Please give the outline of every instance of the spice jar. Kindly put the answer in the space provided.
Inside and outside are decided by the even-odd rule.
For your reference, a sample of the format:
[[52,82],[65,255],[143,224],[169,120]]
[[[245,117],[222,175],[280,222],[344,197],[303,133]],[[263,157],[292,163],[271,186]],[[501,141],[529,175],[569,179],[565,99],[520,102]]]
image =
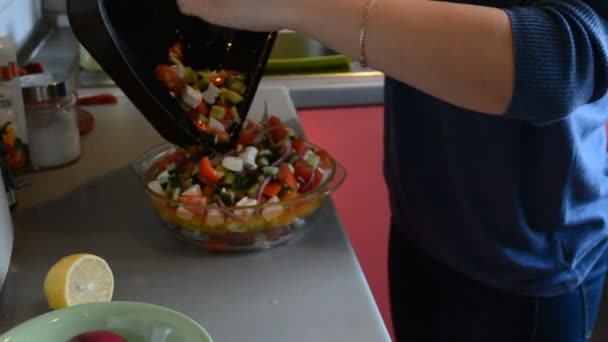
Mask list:
[[21,85],[25,108],[29,144],[30,162],[34,170],[39,170],[61,166],[74,161],[80,157],[81,151],[81,145],[76,106],[76,95],[71,80],[55,81],[50,74],[35,74],[21,77]]

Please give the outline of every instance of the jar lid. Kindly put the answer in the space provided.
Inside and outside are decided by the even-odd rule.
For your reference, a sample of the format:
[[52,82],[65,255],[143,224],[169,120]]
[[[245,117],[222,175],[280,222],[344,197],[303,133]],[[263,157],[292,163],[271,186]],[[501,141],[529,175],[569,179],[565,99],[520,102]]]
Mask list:
[[57,81],[53,79],[52,75],[48,74],[33,74],[20,77],[23,98],[25,102],[42,102],[51,100],[55,100],[67,97],[73,95],[73,86],[71,80],[65,80]]

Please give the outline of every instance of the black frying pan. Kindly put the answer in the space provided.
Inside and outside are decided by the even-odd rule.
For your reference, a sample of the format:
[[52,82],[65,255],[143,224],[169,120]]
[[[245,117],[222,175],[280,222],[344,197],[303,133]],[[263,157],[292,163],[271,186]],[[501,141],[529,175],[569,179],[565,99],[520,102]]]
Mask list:
[[[199,133],[177,102],[154,75],[155,65],[167,63],[168,48],[180,40],[184,47],[184,63],[198,69],[209,68],[213,69],[226,68],[246,73],[246,90],[244,100],[236,107],[243,122],[251,104],[276,38],[276,32],[253,32],[224,28],[209,24],[200,19],[185,15],[179,11],[175,0],[67,0],[68,15],[73,32],[80,42],[164,139],[176,145],[204,144],[210,146],[214,143],[211,135]],[[220,150],[230,148],[238,136],[239,126],[235,126],[229,144],[213,145],[214,149]]]

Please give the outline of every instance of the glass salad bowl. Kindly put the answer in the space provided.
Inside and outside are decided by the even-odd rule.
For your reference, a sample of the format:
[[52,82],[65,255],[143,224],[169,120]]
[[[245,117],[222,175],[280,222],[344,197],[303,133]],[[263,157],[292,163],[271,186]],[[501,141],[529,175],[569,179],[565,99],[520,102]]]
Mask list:
[[[319,173],[312,190],[292,196],[280,197],[274,196],[274,201],[266,201],[260,204],[244,201],[237,203],[222,203],[221,199],[210,204],[213,194],[209,194],[209,198],[204,201],[183,200],[183,196],[174,196],[156,191],[152,185],[158,176],[160,165],[164,165],[175,156],[185,154],[184,149],[170,143],[166,143],[155,147],[145,152],[138,158],[132,164],[156,213],[176,235],[177,239],[200,246],[212,252],[246,251],[267,249],[287,242],[305,234],[310,226],[308,221],[324,202],[330,194],[341,186],[346,176],[346,170],[339,162],[327,154],[322,175]],[[318,146],[304,141],[306,148],[321,150]],[[250,193],[251,199],[256,197],[255,193]],[[200,186],[194,185],[200,194]]]

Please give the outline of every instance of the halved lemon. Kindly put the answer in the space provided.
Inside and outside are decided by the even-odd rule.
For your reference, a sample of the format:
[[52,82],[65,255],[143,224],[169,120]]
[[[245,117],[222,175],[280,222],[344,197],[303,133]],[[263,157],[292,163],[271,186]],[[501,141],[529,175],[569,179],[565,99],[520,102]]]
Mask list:
[[107,262],[102,258],[98,256],[86,253],[80,253],[64,257],[51,267],[45,278],[44,285],[44,292],[49,306],[53,309],[58,309],[80,304],[109,301],[112,299],[114,287],[114,280],[112,271]]

